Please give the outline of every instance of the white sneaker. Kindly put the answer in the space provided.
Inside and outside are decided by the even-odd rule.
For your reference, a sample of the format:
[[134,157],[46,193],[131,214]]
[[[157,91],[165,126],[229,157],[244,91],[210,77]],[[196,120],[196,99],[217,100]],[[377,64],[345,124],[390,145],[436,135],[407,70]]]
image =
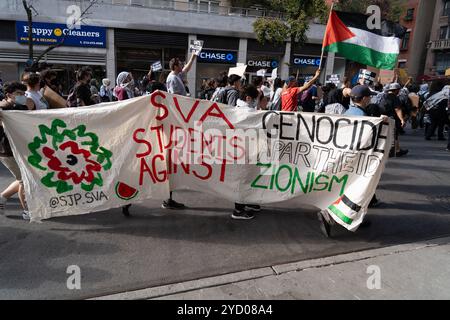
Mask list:
[[31,218],[31,216],[30,216],[28,211],[26,210],[24,210],[22,216],[24,220],[30,220]]
[[6,211],[6,208],[7,198],[5,198],[2,196],[0,196],[0,215],[4,215]]

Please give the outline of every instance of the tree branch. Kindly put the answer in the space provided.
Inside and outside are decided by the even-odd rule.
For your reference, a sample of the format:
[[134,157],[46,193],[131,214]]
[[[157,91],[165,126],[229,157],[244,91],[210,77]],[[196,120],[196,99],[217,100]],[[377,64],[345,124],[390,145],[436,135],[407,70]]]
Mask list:
[[[59,43],[50,46],[34,60],[33,65],[34,66],[48,53],[53,50],[57,48],[62,46],[68,35],[68,33],[66,33]],[[68,29],[73,29],[73,28],[77,23],[82,21],[83,20],[85,15],[89,14],[88,12],[96,3],[97,5],[98,0],[92,0],[89,5],[80,15],[77,20],[76,19],[73,23],[73,27]],[[23,0],[24,2],[27,0]]]
[[32,13],[31,9],[26,0],[22,0],[22,3],[27,15],[28,27],[28,34],[29,54],[29,60],[32,61],[33,61],[33,54],[34,56],[33,47],[32,28]]

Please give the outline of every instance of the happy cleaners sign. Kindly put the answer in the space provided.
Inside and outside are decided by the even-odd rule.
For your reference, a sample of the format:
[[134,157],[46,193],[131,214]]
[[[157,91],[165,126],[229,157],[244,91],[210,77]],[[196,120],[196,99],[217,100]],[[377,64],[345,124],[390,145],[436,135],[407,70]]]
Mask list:
[[3,111],[4,124],[23,177],[29,209],[33,220],[103,211],[146,200],[168,198],[170,191],[185,189],[196,190],[237,203],[268,204],[293,199],[329,212],[336,221],[349,230],[355,230],[361,222],[381,176],[391,145],[391,125],[380,118],[335,116],[304,113],[270,112],[255,112],[251,113],[213,102],[188,98],[157,91],[151,95],[125,101],[81,108],[48,110],[39,112]]
[[[44,45],[53,45],[59,43],[64,39],[64,45],[67,46],[106,48],[106,28],[81,25],[79,29],[69,29],[66,25],[62,24],[45,23],[33,22],[32,27],[33,44]],[[28,22],[17,21],[16,24],[17,42],[25,44],[29,42],[28,33],[29,29]]]

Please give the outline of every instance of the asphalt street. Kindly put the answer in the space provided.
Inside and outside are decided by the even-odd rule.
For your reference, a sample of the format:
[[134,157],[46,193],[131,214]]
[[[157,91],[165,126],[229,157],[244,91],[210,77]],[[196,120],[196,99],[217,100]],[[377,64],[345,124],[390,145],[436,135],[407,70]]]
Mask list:
[[[411,150],[407,157],[390,160],[377,193],[383,205],[370,211],[372,227],[353,233],[338,229],[333,230],[333,239],[325,239],[320,232],[315,209],[308,207],[301,207],[291,202],[265,207],[255,220],[247,222],[233,221],[229,218],[233,204],[220,199],[193,192],[177,192],[174,198],[189,206],[188,210],[175,212],[161,210],[160,203],[153,201],[132,208],[133,218],[124,218],[119,209],[88,215],[47,220],[40,224],[25,222],[21,217],[17,198],[9,202],[7,216],[0,216],[0,299],[69,299],[88,298],[214,276],[235,272],[377,248],[450,236],[450,152],[445,151],[446,143],[441,141],[424,141],[422,131],[410,132],[402,137],[403,147]],[[69,290],[66,285],[67,267],[75,264],[81,268],[81,290]],[[0,167],[0,189],[5,187],[13,180],[6,168]]]

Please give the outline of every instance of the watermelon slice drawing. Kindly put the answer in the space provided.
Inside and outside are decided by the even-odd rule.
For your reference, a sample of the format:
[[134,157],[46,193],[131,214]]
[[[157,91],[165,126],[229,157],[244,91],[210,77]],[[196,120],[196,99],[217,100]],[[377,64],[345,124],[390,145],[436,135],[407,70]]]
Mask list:
[[140,192],[136,189],[122,182],[118,182],[116,185],[115,190],[117,196],[121,199],[127,201],[132,199],[136,197],[139,193]]

